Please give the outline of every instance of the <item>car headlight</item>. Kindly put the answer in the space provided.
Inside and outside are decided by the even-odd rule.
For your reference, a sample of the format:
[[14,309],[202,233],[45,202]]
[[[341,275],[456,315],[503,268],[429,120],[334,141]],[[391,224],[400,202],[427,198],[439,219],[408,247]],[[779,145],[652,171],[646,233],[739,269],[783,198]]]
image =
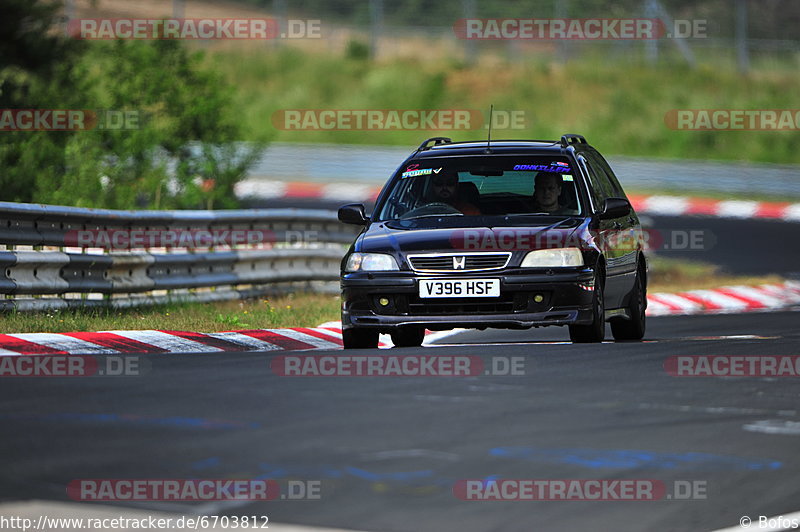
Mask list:
[[535,250],[528,253],[522,261],[521,267],[574,267],[584,265],[582,251],[577,248],[559,248],[557,249],[549,249]]
[[360,253],[356,252],[351,254],[347,260],[345,269],[347,272],[366,271],[391,271],[399,269],[396,261],[391,255],[378,253]]

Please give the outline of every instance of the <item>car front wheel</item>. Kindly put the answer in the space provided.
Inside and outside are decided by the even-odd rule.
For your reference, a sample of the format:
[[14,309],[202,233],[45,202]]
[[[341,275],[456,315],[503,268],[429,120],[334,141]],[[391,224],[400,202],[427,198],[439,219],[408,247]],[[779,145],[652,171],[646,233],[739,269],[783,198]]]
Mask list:
[[420,347],[423,341],[425,329],[422,327],[408,326],[399,328],[397,331],[391,333],[392,343],[397,347]]
[[604,276],[601,268],[597,268],[594,281],[594,292],[592,308],[593,322],[587,325],[569,325],[569,332],[571,341],[575,343],[594,343],[603,342],[605,335],[604,287]]
[[614,339],[618,341],[633,341],[640,340],[644,337],[646,328],[646,288],[641,270],[637,274],[628,310],[630,315],[630,319],[624,320],[611,320],[611,328]]
[[342,332],[343,345],[344,349],[358,349],[377,348],[378,346],[379,336],[377,331],[374,331],[362,329],[352,329],[344,329]]

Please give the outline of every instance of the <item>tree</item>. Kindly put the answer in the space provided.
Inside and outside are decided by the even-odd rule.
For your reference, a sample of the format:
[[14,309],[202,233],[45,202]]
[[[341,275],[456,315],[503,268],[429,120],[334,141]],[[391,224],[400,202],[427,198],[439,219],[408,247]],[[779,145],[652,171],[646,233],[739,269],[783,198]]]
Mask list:
[[[231,100],[232,90],[217,73],[202,67],[202,53],[190,53],[180,40],[90,42],[70,41],[55,31],[54,4],[37,1],[29,5],[23,0],[12,0],[10,19],[2,19],[9,36],[0,43],[0,53],[10,59],[2,70],[3,108],[74,109],[97,110],[98,123],[92,128],[76,131],[0,133],[0,162],[6,170],[0,177],[4,200],[113,208],[164,208],[233,206],[237,203],[232,189],[259,153],[262,144],[244,145],[239,142],[240,127]],[[132,118],[115,128],[107,118],[125,113]]]
[[[76,102],[77,91],[70,70],[82,51],[83,43],[66,39],[60,32],[50,31],[58,23],[59,3],[36,0],[4,0],[0,6],[0,109],[41,108],[72,108]],[[0,131],[0,167],[4,168],[0,176],[0,198],[10,201],[34,201],[35,178],[41,175],[49,175],[54,178],[63,171],[65,145],[71,134],[63,132],[26,132]]]

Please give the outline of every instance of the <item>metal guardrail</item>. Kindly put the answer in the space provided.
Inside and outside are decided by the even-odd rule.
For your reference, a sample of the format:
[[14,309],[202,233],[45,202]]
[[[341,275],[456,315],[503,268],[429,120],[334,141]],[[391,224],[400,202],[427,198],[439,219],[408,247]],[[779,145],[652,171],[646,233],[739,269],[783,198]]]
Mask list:
[[[341,224],[333,211],[294,209],[211,211],[121,211],[0,202],[0,254],[0,306],[0,310],[38,310],[83,307],[121,307],[177,301],[209,301],[247,297],[299,288],[327,291],[338,289],[330,282],[338,281],[340,260],[356,233],[356,228]],[[199,235],[222,237],[203,241],[207,246],[185,246],[199,240],[181,240],[180,235]],[[224,235],[259,235],[257,240],[237,242]],[[110,239],[101,240],[98,236],[125,236],[123,250]],[[134,239],[130,235],[149,235],[151,239]]]

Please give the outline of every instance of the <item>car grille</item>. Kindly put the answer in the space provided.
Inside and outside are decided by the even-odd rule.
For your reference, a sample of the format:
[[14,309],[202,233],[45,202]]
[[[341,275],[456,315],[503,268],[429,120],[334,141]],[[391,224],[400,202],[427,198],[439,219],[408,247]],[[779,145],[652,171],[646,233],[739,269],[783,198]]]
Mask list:
[[480,271],[501,269],[505,267],[510,259],[511,253],[473,253],[461,254],[455,253],[453,254],[420,254],[407,256],[409,263],[414,271],[427,272],[448,272],[471,271]]
[[461,302],[450,302],[446,303],[442,302],[432,304],[428,302],[420,303],[409,303],[409,314],[414,315],[426,315],[437,316],[474,314],[478,315],[495,314],[507,314],[521,311],[521,309],[516,309],[513,301],[503,301],[479,303],[467,303]]

